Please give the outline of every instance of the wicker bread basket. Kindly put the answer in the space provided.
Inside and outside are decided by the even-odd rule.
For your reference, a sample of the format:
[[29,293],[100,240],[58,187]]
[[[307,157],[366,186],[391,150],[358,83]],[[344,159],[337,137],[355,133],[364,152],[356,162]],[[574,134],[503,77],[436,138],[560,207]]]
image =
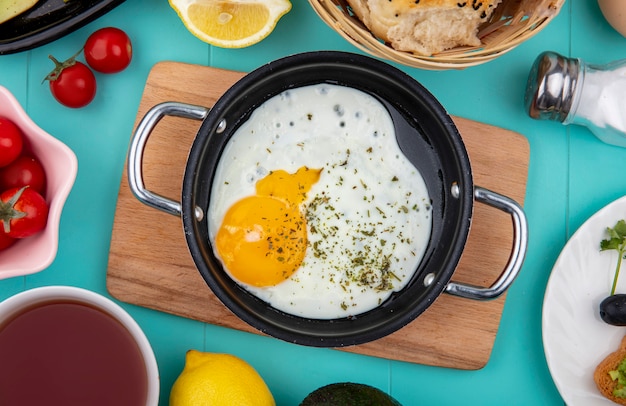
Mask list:
[[484,63],[504,54],[542,30],[559,12],[565,0],[503,0],[490,17],[479,29],[479,34],[482,44],[476,47],[458,47],[430,56],[424,56],[394,49],[371,33],[352,11],[346,0],[308,0],[319,16],[332,28],[354,45],[371,55],[409,66],[432,70],[461,69]]

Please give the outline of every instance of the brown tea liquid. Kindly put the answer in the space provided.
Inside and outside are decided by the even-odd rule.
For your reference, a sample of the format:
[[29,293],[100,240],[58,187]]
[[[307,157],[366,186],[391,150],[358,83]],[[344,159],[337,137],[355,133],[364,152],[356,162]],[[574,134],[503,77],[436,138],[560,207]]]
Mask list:
[[143,357],[137,344],[127,329],[109,314],[83,303],[66,300],[41,303],[23,311],[0,325],[0,405],[39,406],[43,405],[136,406],[145,406],[147,395],[147,374]]

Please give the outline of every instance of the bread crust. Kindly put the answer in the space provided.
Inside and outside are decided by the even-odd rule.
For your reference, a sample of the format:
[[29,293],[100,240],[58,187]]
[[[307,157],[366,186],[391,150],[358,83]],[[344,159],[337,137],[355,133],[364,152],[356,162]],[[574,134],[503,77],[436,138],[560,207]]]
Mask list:
[[626,335],[622,340],[618,349],[610,354],[599,364],[597,366],[594,372],[594,380],[598,389],[603,396],[618,404],[626,405],[626,398],[618,398],[613,395],[613,391],[616,385],[616,382],[612,380],[609,374],[609,371],[616,370],[618,366],[626,357]]
[[0,24],[1,24],[23,13],[33,7],[39,0],[0,0]]
[[478,27],[489,18],[501,0],[347,0],[355,14],[373,34],[391,45],[394,49],[424,55],[432,55],[451,48],[464,45],[478,46],[482,43],[478,37]]

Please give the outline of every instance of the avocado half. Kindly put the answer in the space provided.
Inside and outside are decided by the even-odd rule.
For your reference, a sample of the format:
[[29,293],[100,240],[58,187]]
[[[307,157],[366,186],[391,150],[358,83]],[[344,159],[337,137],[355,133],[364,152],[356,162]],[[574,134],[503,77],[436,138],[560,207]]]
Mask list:
[[374,387],[368,385],[355,383],[344,382],[330,384],[317,389],[309,394],[300,404],[300,406],[402,406],[399,402],[384,392]]

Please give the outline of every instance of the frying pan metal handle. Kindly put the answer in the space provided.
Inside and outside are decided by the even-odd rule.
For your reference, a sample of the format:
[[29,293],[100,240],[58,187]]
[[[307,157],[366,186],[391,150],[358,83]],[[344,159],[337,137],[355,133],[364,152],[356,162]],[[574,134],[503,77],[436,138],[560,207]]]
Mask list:
[[129,148],[127,166],[129,185],[132,192],[139,201],[147,205],[173,215],[181,217],[181,203],[155,193],[146,189],[143,179],[143,172],[142,165],[145,146],[150,135],[160,120],[166,116],[172,116],[193,119],[201,121],[206,117],[209,111],[206,107],[183,103],[175,102],[164,102],[151,108],[142,119],[132,137]]
[[510,198],[484,188],[476,186],[474,189],[474,196],[477,201],[501,210],[511,215],[513,226],[513,241],[511,253],[507,265],[496,281],[488,288],[453,282],[448,283],[445,290],[447,293],[465,298],[477,300],[484,300],[495,299],[504,293],[511,285],[521,269],[526,254],[528,239],[528,226],[526,217],[524,212],[520,205]]

